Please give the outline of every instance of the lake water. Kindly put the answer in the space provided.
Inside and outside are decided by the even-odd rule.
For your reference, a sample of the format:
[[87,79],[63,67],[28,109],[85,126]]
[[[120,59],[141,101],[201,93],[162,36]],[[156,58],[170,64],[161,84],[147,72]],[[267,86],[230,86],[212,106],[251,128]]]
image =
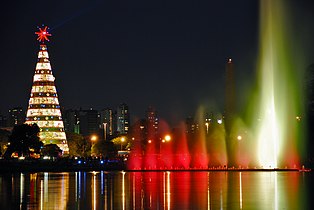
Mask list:
[[279,171],[275,172],[247,171],[237,172],[231,172],[73,172],[53,173],[49,172],[29,173],[0,174],[0,209],[123,209],[179,209],[255,209],[314,209],[314,198],[313,194],[314,178],[313,172],[295,172]]

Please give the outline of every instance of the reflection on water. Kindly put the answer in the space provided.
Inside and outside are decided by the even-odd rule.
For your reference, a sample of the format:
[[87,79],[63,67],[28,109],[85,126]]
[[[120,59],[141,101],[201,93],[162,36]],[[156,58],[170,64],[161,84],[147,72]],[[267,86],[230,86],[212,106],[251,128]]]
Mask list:
[[161,172],[102,172],[31,173],[0,174],[0,209],[117,209],[162,209],[166,210],[175,209],[274,209],[309,209],[313,208],[313,202],[309,199],[313,186],[313,173],[287,172]]

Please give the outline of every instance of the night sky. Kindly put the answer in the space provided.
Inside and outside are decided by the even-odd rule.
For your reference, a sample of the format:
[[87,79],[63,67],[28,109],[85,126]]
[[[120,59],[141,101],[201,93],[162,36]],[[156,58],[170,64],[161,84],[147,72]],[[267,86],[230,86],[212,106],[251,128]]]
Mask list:
[[[65,109],[92,108],[99,110],[108,107],[116,108],[122,101],[128,104],[132,117],[143,117],[148,106],[154,106],[158,112],[160,117],[173,124],[195,114],[198,108],[203,105],[206,111],[223,112],[224,96],[224,76],[227,59],[231,57],[235,64],[237,101],[239,109],[244,107],[249,99],[250,91],[255,83],[259,37],[259,2],[255,0],[190,1],[174,0],[141,0],[129,1],[123,0],[105,1],[101,0],[35,1],[18,1],[2,2],[0,16],[1,23],[0,56],[1,81],[0,85],[1,91],[0,114],[7,114],[8,109],[18,106],[27,107],[39,48],[35,33],[37,26],[44,24],[50,26],[51,40],[47,45],[60,103]],[[296,39],[294,45],[301,43],[305,46],[302,50],[304,68],[314,62],[314,8],[311,0],[303,0],[291,4],[292,23],[290,27],[294,33],[290,35]]]

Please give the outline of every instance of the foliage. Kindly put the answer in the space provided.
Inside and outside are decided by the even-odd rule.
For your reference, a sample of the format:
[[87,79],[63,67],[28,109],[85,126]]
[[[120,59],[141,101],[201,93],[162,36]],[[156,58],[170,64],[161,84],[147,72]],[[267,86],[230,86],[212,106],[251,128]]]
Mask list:
[[9,142],[9,137],[11,133],[10,131],[4,129],[0,129],[0,142],[7,142],[5,143]]
[[44,156],[54,157],[58,157],[62,155],[62,150],[55,144],[46,144],[48,145],[44,145],[41,151],[41,154]]
[[7,149],[7,145],[9,141],[9,137],[11,133],[12,132],[2,129],[0,129],[0,154],[4,154],[5,150]]
[[67,141],[69,148],[69,154],[70,156],[74,156],[85,157],[90,156],[91,150],[91,144],[89,140],[85,139],[82,135],[74,133],[66,132]]
[[5,158],[11,157],[11,156],[13,152],[16,152],[20,155],[27,156],[31,153],[30,150],[32,150],[36,153],[39,153],[41,148],[43,144],[40,140],[38,135],[40,130],[37,124],[30,125],[28,124],[23,124],[21,125],[16,125],[13,129],[11,134],[9,137],[9,142],[10,144],[7,149],[5,153]]
[[127,144],[128,140],[127,142],[128,138],[125,136],[121,136],[117,137],[111,140],[115,146],[115,147],[120,149],[122,143],[122,147],[125,148],[125,147],[128,143]]
[[109,141],[98,141],[98,142],[94,144],[92,149],[93,153],[94,153],[98,156],[108,157],[112,157],[116,154],[116,150],[114,146],[113,142]]

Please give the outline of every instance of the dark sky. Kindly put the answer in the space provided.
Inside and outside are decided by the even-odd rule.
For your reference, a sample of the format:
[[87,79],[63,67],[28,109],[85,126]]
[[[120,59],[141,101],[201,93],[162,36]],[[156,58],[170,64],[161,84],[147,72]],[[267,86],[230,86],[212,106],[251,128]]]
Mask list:
[[[5,1],[1,6],[0,18],[1,22],[0,57],[1,80],[0,85],[1,91],[0,114],[6,114],[8,109],[17,106],[27,107],[39,46],[34,33],[41,24],[49,25],[52,36],[48,46],[48,50],[59,97],[60,105],[66,108],[94,108],[99,110],[106,107],[114,108],[123,102],[128,104],[133,117],[143,117],[148,106],[153,105],[161,117],[172,123],[176,123],[188,116],[193,116],[198,108],[203,105],[207,111],[223,112],[224,98],[224,80],[225,64],[228,58],[232,57],[235,65],[238,102],[239,106],[245,106],[251,88],[254,84],[258,47],[258,32],[259,2],[255,0],[188,1],[180,0],[113,0],[21,1]],[[295,24],[309,37],[313,37],[313,3],[309,0],[303,0],[293,6],[294,19],[300,18],[301,24]],[[312,53],[309,57],[313,60],[313,41],[307,43]]]

